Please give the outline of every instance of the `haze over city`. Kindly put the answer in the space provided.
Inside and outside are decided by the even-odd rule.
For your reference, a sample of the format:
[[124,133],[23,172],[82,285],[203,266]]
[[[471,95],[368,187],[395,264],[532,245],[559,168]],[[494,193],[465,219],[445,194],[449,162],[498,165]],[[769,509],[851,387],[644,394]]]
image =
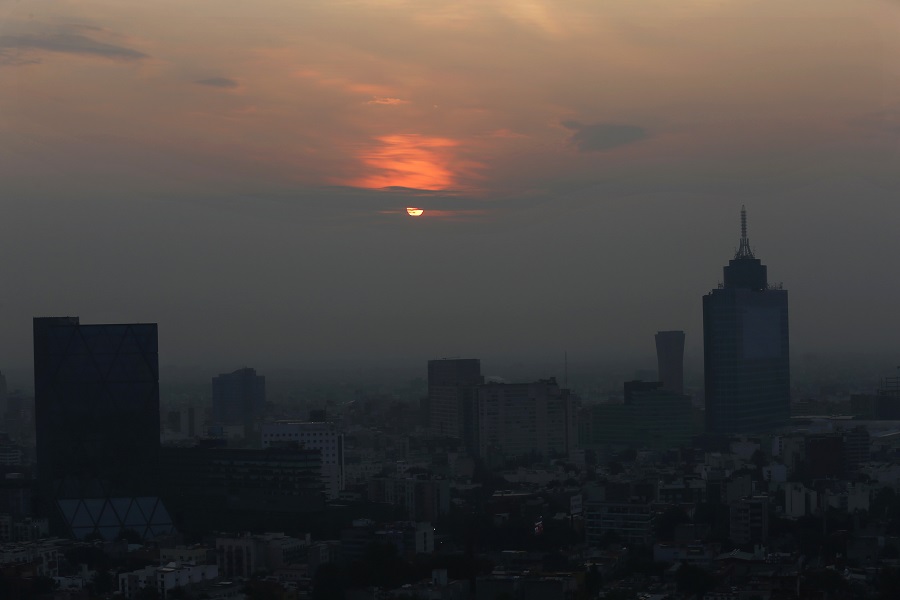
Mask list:
[[[739,241],[739,207],[748,206],[751,247],[790,292],[792,352],[883,354],[896,350],[900,198],[900,4],[870,0],[566,2],[381,2],[21,2],[0,4],[0,199],[2,222],[0,277],[6,289],[0,326],[0,362],[14,369],[31,364],[31,317],[70,314],[91,322],[159,322],[161,364],[294,367],[340,361],[393,361],[421,366],[427,357],[468,356],[559,361],[564,351],[580,362],[623,356],[652,356],[652,333],[662,329],[686,330],[688,360],[701,356],[701,296],[716,286]],[[420,218],[407,215],[407,206],[425,210]]]

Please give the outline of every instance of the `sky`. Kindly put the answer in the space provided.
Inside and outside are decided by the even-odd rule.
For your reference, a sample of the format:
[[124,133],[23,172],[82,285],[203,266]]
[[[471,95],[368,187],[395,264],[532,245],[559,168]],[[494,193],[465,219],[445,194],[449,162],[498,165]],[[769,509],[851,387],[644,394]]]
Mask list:
[[30,364],[32,316],[79,315],[84,323],[158,321],[162,364],[295,366],[333,360],[421,361],[444,356],[614,357],[652,355],[656,330],[685,329],[689,357],[702,354],[701,297],[721,281],[722,267],[738,248],[740,207],[747,205],[750,245],[789,294],[792,351],[898,353],[900,275],[900,2],[884,0],[355,0],[259,1],[0,0],[0,314],[0,368]]

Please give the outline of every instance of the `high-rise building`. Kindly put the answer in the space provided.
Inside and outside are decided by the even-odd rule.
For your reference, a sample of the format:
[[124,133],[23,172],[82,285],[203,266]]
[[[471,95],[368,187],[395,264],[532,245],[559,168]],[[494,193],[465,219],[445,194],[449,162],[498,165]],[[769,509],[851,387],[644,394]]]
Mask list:
[[769,527],[768,523],[769,505],[768,497],[763,495],[747,497],[731,504],[729,512],[729,538],[735,545],[765,544],[768,540]]
[[191,447],[162,447],[160,453],[164,488],[163,495],[180,529],[191,535],[227,530],[250,530],[273,531],[278,528],[298,529],[309,526],[310,514],[318,515],[326,508],[321,477],[321,460],[319,451],[295,447],[235,448],[214,445],[207,441]]
[[584,447],[597,449],[612,446],[625,446],[639,448],[666,449],[685,446],[694,434],[692,402],[689,397],[662,388],[661,382],[628,381],[624,386],[624,402],[597,404],[585,408],[579,421],[579,443]]
[[658,377],[663,389],[679,394],[683,394],[683,363],[685,336],[684,331],[660,331],[655,336],[658,364]]
[[577,439],[577,427],[575,401],[569,390],[560,388],[554,378],[529,383],[489,383],[478,387],[476,419],[479,456],[484,459],[513,458],[532,455],[547,458],[572,456]]
[[7,404],[7,382],[5,377],[0,371],[0,420],[2,420],[6,414]]
[[253,430],[257,421],[262,418],[265,407],[265,377],[257,374],[254,368],[242,368],[230,373],[222,374],[212,378],[212,398],[213,420],[222,425],[243,425],[245,437],[249,437]]
[[295,444],[309,450],[318,450],[321,454],[321,471],[327,499],[337,499],[345,487],[344,468],[344,435],[333,422],[320,422],[278,421],[273,423],[264,423],[261,428],[262,448],[269,448]]
[[790,389],[788,303],[787,291],[768,284],[766,267],[752,252],[747,238],[746,211],[741,209],[741,241],[735,256],[724,269],[724,283],[703,297],[704,354],[706,421],[707,432],[722,434],[764,431],[786,423],[790,412]]
[[441,359],[428,361],[428,408],[430,433],[435,436],[456,438],[462,441],[470,452],[475,452],[475,427],[474,404],[477,387],[484,382],[479,359]]
[[171,519],[158,498],[160,430],[157,331],[157,324],[81,325],[77,317],[34,318],[34,362],[36,445],[40,509],[55,532],[81,538],[98,535],[112,540],[127,529],[145,539],[172,532]]

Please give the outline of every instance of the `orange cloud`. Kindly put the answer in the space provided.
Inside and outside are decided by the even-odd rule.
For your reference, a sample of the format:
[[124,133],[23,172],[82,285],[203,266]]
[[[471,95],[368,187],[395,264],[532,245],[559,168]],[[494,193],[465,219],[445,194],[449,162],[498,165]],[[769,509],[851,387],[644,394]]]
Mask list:
[[357,82],[343,77],[330,76],[314,69],[303,68],[294,71],[293,75],[302,79],[308,79],[323,87],[338,89],[346,93],[371,96],[376,100],[380,98],[388,100],[397,100],[394,98],[390,97],[390,90],[386,86],[375,84]]
[[368,104],[385,105],[396,105],[409,104],[409,101],[398,98],[390,97],[380,97],[376,96],[367,102]]
[[348,184],[353,186],[374,189],[397,187],[436,191],[454,188],[458,183],[458,174],[454,172],[453,165],[455,161],[454,150],[458,145],[457,141],[447,138],[423,136],[415,134],[397,134],[377,138],[378,146],[363,153],[360,159],[367,172]]

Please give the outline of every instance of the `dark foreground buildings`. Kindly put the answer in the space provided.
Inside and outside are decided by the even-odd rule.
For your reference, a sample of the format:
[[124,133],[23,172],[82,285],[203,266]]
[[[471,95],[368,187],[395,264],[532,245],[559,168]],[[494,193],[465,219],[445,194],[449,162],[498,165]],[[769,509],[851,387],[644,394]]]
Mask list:
[[787,291],[768,284],[766,267],[751,252],[746,229],[746,212],[742,207],[742,235],[739,248],[734,257],[724,269],[724,283],[703,297],[704,359],[707,432],[723,434],[763,431],[787,423],[790,411],[790,383]]
[[317,449],[302,448],[300,444],[262,449],[218,447],[207,443],[189,447],[163,447],[160,452],[160,462],[163,473],[163,495],[180,532],[196,535],[227,527],[244,530],[283,531],[310,531],[310,517],[320,518],[325,506],[321,452]]
[[35,318],[33,322],[36,438],[39,508],[56,534],[113,539],[125,532],[145,538],[172,532],[171,519],[158,498],[160,433],[157,332],[156,324],[81,325],[77,317]]

